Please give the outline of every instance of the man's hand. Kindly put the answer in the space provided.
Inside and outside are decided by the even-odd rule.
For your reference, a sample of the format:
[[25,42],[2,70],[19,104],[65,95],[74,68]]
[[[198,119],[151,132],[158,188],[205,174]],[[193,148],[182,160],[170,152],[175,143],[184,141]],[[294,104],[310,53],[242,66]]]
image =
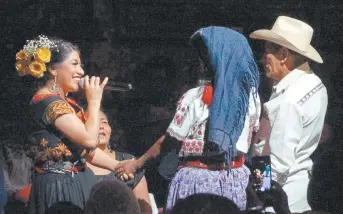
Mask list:
[[130,179],[134,178],[134,175],[137,169],[138,169],[137,160],[133,159],[128,160],[120,161],[115,168],[115,173],[116,171],[118,178],[119,176],[122,180],[126,180],[130,178]]
[[155,158],[159,155],[161,150],[161,146],[163,142],[165,139],[165,135],[164,135],[160,137],[155,143],[147,152],[148,153],[146,153],[149,158]]

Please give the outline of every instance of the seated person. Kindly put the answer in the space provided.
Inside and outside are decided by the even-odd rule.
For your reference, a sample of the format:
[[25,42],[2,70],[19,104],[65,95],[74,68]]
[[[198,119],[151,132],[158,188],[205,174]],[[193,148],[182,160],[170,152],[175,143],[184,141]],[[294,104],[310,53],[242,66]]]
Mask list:
[[[131,155],[126,153],[114,151],[110,148],[110,139],[112,130],[107,116],[101,110],[100,115],[100,122],[99,139],[99,143],[98,147],[115,160],[120,161],[133,159],[135,157]],[[149,194],[146,179],[144,175],[144,172],[140,170],[137,173],[134,179],[124,182],[132,189],[134,194],[138,200],[143,213],[151,213],[151,207],[149,198]],[[97,167],[87,162],[87,166],[92,170],[99,180],[116,179],[116,174],[109,170]]]

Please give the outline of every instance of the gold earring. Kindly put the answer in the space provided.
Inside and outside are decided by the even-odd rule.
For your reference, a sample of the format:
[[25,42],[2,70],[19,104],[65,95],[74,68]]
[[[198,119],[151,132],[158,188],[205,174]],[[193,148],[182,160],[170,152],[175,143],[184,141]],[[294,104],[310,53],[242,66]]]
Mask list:
[[57,94],[59,94],[60,93],[58,84],[57,83],[57,78],[55,75],[54,79],[54,83],[52,89],[52,93]]

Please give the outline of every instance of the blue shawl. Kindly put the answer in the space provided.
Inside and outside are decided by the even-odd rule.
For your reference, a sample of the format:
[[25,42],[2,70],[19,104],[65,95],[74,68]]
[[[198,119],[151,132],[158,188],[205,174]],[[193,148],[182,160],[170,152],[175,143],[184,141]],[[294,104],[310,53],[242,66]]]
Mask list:
[[254,60],[252,51],[245,37],[236,31],[222,27],[215,27],[213,26],[200,29],[191,37],[191,41],[196,38],[201,38],[207,50],[209,65],[215,74],[214,93],[212,104],[210,109],[209,126],[209,141],[216,143],[222,151],[226,152],[227,162],[229,162],[237,155],[236,144],[242,132],[249,104],[249,96],[252,88],[255,87],[254,93],[257,93],[259,81],[259,75],[258,68]]

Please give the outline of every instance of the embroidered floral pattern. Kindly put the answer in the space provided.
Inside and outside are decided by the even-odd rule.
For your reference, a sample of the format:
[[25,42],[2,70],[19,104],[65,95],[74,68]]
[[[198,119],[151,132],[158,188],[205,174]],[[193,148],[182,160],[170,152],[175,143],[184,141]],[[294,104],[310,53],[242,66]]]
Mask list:
[[190,133],[186,138],[183,143],[179,154],[181,156],[196,155],[200,155],[203,153],[204,143],[204,136],[206,125],[206,121],[202,122],[204,123],[199,124],[195,124],[192,128],[191,132]]
[[187,115],[188,105],[186,105],[182,102],[185,96],[183,95],[179,100],[177,103],[177,106],[176,113],[173,119],[173,123],[179,127],[181,127],[185,118]]
[[35,103],[36,103],[47,98],[54,96],[58,96],[58,95],[50,93],[38,93],[32,98],[32,102]]
[[[39,143],[38,150],[40,154],[38,161],[44,162],[44,171],[68,170],[71,169],[73,164],[69,161],[74,161],[78,158],[82,158],[82,154],[73,154],[74,151],[78,152],[80,150],[71,150],[66,146],[73,144],[67,139],[65,139],[62,133],[49,132],[49,130],[45,128],[60,116],[66,114],[75,114],[84,122],[86,121],[86,117],[82,108],[76,104],[76,102],[71,99],[67,98],[65,100],[59,96],[55,94],[46,92],[48,93],[38,93],[32,98],[31,105],[38,113],[35,119],[40,121],[43,126],[41,131],[39,131],[37,136],[33,138],[33,143]],[[37,142],[36,139],[41,140]]]
[[179,102],[176,113],[173,119],[174,124],[180,127],[182,126],[184,119],[187,115],[187,111],[186,111],[188,107],[188,106],[180,102]]
[[47,154],[45,155],[49,157],[49,159],[54,160],[62,159],[62,152],[55,148],[50,147],[46,147],[48,148],[45,148],[44,153]]
[[40,145],[43,147],[47,147],[48,143],[48,142],[44,137],[41,141]]
[[71,156],[71,152],[70,151],[66,146],[65,144],[60,142],[61,143],[57,143],[57,146],[54,148],[59,151],[64,155],[67,156]]
[[66,114],[73,114],[74,112],[74,111],[69,104],[65,101],[61,100],[57,100],[49,104],[45,111],[44,115],[43,116],[43,122],[44,120],[47,124],[51,124],[54,121],[60,116]]
[[49,158],[54,160],[61,159],[63,160],[63,157],[67,157],[72,156],[72,154],[65,144],[60,141],[56,143],[56,146],[54,147],[48,145],[48,141],[47,140],[43,138],[41,141],[40,146],[41,144],[41,148],[40,150],[44,151]]

